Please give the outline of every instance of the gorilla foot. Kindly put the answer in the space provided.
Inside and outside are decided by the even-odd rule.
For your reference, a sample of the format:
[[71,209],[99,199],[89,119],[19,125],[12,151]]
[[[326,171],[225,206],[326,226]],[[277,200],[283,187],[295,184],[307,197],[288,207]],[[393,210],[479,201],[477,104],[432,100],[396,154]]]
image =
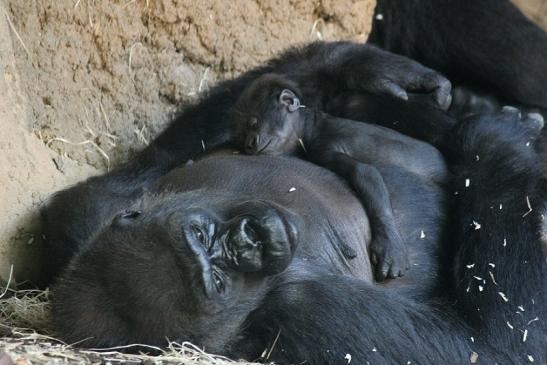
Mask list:
[[390,235],[374,237],[370,247],[371,260],[375,268],[375,281],[383,281],[387,279],[392,279],[404,276],[409,267],[408,252],[402,240],[398,234]]

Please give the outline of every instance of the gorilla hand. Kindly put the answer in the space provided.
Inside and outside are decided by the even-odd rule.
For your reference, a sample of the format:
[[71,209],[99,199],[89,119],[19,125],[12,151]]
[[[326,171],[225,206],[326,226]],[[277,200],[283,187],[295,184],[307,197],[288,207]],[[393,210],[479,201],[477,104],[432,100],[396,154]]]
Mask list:
[[408,58],[371,47],[364,52],[363,57],[352,57],[346,62],[345,66],[353,70],[353,77],[349,81],[350,87],[377,94],[387,94],[403,100],[408,100],[408,93],[418,93],[431,94],[434,104],[446,111],[451,105],[451,82],[440,74]]

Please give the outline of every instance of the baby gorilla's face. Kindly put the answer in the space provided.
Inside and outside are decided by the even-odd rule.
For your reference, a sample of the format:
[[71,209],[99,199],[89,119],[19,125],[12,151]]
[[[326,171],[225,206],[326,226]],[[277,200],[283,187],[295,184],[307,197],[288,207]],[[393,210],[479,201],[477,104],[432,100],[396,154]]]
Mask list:
[[299,140],[302,136],[304,125],[303,117],[300,111],[301,106],[295,85],[281,76],[273,74],[266,74],[257,79],[247,87],[238,100],[234,108],[232,123],[232,139],[236,146],[248,154],[286,155],[295,153],[299,145]]

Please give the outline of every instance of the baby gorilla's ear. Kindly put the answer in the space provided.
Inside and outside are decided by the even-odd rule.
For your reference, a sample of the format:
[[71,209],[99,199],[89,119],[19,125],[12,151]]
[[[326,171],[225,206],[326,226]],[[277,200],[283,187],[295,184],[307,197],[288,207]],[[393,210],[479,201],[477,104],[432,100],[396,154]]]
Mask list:
[[289,112],[293,112],[299,109],[301,105],[299,99],[294,92],[288,89],[284,89],[281,93],[279,98],[279,102],[283,105],[287,107]]

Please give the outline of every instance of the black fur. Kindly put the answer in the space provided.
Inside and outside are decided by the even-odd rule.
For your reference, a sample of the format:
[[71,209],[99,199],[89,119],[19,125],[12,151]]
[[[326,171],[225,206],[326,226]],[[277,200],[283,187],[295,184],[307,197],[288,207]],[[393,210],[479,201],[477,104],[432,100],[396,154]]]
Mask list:
[[547,48],[547,36],[543,30],[529,20],[508,0],[483,0],[479,5],[474,0],[412,0],[401,2],[389,0],[378,0],[369,41],[387,50],[410,57],[444,74],[456,85],[462,85],[484,91],[500,99],[502,103],[515,104],[536,108],[547,109]]
[[[447,167],[439,151],[430,145],[380,126],[334,117],[308,106],[296,84],[281,74],[265,74],[252,82],[244,91],[235,105],[232,126],[234,142],[241,150],[250,154],[283,155],[299,154],[308,160],[334,171],[349,182],[363,204],[371,221],[372,239],[370,246],[371,260],[376,265],[375,274],[377,281],[404,276],[409,267],[409,255],[416,259],[426,242],[441,242],[441,233],[447,209],[445,195],[441,188],[448,179]],[[421,212],[408,211],[408,203],[419,189]],[[396,110],[399,101],[384,97],[385,110]],[[423,273],[417,270],[415,279],[420,278],[424,287],[429,287]],[[432,219],[424,219],[422,211],[439,213]],[[394,210],[404,211],[405,219],[396,218]],[[418,265],[422,262],[413,260],[412,265]],[[421,107],[427,107],[428,103],[422,101]],[[412,105],[421,106],[413,100]],[[438,271],[429,266],[432,272]]]
[[[338,114],[325,106],[339,95],[388,92],[404,99],[404,93],[383,77],[393,74],[400,88],[410,91],[425,88],[442,107],[446,107],[446,82],[437,76],[434,88],[426,81],[433,76],[430,70],[364,45],[317,43],[288,53],[258,69],[217,86],[203,101],[185,110],[161,136],[128,165],[60,193],[43,209],[50,262],[46,281],[62,273],[53,290],[53,316],[60,336],[71,342],[91,337],[84,345],[113,345],[144,341],[151,344],[165,344],[165,339],[194,341],[208,350],[236,357],[258,358],[267,346],[273,346],[269,359],[282,364],[306,361],[311,364],[348,363],[348,353],[355,364],[436,363],[509,363],[546,363],[546,254],[539,237],[540,221],[546,199],[543,164],[533,145],[538,129],[512,115],[481,116],[457,126],[451,138],[443,139],[452,123],[443,124],[439,135],[409,123],[419,115],[414,113],[403,125],[409,134],[440,142],[456,175],[451,195],[457,192],[452,222],[453,237],[440,243],[454,249],[453,264],[438,273],[442,291],[437,295],[414,295],[421,290],[419,281],[397,288],[383,288],[370,283],[371,271],[365,247],[367,240],[367,216],[351,191],[332,173],[302,161],[279,157],[213,156],[169,173],[174,167],[202,155],[202,140],[208,150],[229,140],[229,122],[233,104],[247,84],[265,72],[282,72],[297,82],[310,106]],[[381,34],[375,27],[373,40],[393,50],[404,52],[446,73],[457,82],[478,80],[481,87],[503,99],[545,108],[545,35],[531,25],[506,1],[379,0],[379,8],[386,22]],[[167,218],[204,206],[222,225],[238,216],[236,206],[250,199],[267,200],[285,207],[298,226],[299,240],[288,268],[277,275],[229,270],[234,290],[223,300],[203,299],[203,263],[191,255],[180,234],[187,221]],[[126,208],[142,212],[140,216],[118,217]],[[344,254],[346,247],[354,250],[358,256],[349,262]],[[418,75],[425,81],[418,85],[405,77]],[[519,73],[507,73],[508,65],[518,65]],[[438,261],[424,250],[425,257],[432,262]],[[420,202],[419,189],[413,203]],[[495,211],[501,201],[504,210]]]
[[[131,205],[135,198],[142,195],[142,191],[160,176],[175,167],[229,141],[230,137],[229,127],[233,105],[247,84],[263,73],[274,71],[287,74],[298,83],[310,106],[320,107],[335,94],[344,90],[367,91],[375,93],[393,93],[395,87],[399,97],[402,90],[412,91],[416,90],[431,94],[434,101],[446,106],[450,90],[450,83],[440,75],[406,58],[385,52],[373,46],[346,42],[323,43],[318,41],[301,48],[294,48],[263,66],[248,72],[235,79],[224,82],[212,89],[207,97],[195,105],[185,108],[161,135],[133,161],[103,176],[92,178],[71,189],[58,193],[43,211],[46,259],[42,285],[50,283],[79,248],[91,239],[122,209]],[[78,196],[81,205],[73,206],[74,196]]]

